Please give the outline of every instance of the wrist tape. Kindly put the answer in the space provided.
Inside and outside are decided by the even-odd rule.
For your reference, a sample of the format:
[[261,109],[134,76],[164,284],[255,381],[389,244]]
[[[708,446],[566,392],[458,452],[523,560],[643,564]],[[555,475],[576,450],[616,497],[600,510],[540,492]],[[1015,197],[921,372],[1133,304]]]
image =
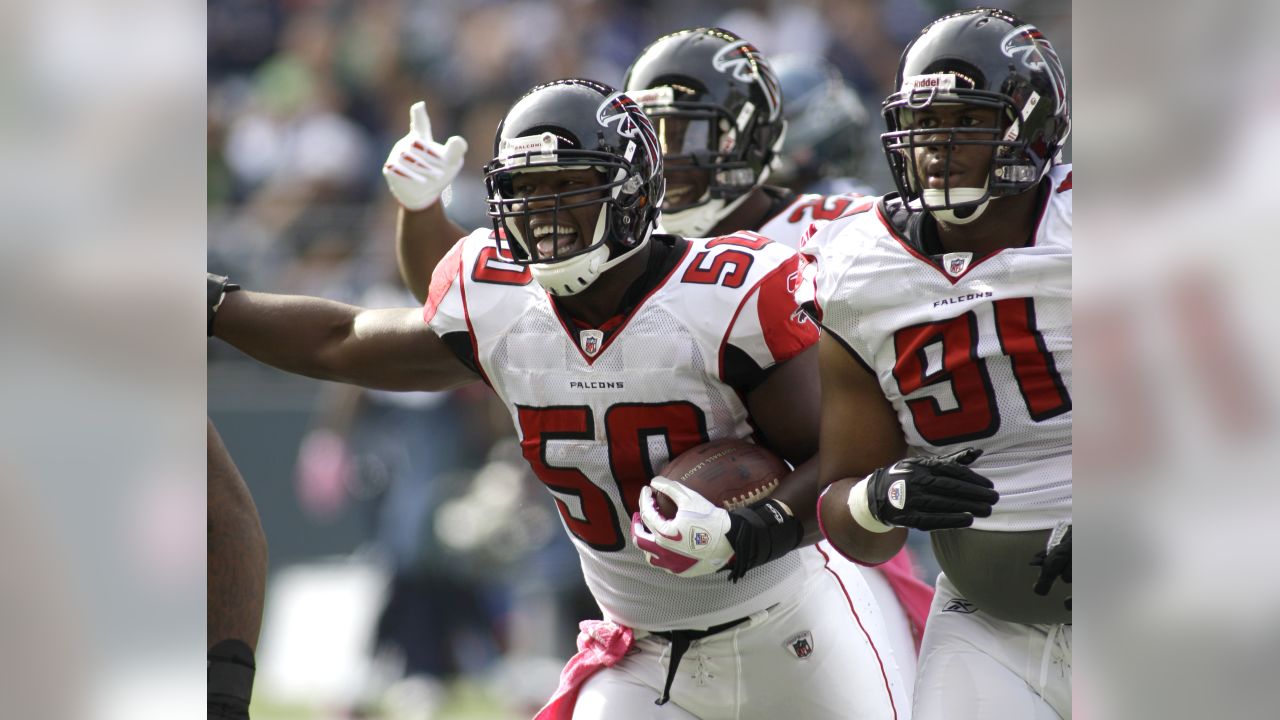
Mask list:
[[847,502],[850,513],[857,524],[869,531],[875,533],[884,533],[894,529],[893,525],[884,523],[876,518],[869,505],[868,490],[868,483],[870,475],[854,485],[850,490]]

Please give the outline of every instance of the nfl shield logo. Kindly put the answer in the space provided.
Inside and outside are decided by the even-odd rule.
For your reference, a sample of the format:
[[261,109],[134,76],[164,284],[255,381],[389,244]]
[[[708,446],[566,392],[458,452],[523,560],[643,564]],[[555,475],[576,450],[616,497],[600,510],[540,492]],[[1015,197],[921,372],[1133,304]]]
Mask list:
[[706,546],[710,541],[710,535],[708,531],[700,528],[693,528],[692,535],[693,548],[700,548]]
[[889,502],[897,509],[903,509],[905,505],[905,480],[898,480],[891,484],[887,494]]
[[811,632],[806,631],[792,637],[786,642],[786,646],[789,651],[799,659],[804,659],[809,657],[813,651],[813,640]]
[[948,274],[954,277],[957,277],[966,271],[972,258],[972,253],[966,252],[959,252],[957,253],[948,253],[943,256],[943,264]]
[[603,332],[598,330],[582,330],[580,337],[580,343],[583,350],[587,355],[592,357],[599,352],[603,338]]

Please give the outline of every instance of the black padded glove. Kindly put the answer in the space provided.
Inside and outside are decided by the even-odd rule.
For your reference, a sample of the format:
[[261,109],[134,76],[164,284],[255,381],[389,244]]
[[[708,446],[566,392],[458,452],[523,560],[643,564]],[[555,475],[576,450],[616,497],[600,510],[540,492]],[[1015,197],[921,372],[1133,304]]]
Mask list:
[[849,500],[850,511],[860,525],[875,532],[886,532],[894,526],[928,530],[969,527],[975,517],[989,517],[999,496],[990,480],[965,466],[980,456],[981,450],[969,448],[945,456],[905,459],[875,471],[852,489]]
[[749,506],[730,511],[730,527],[727,537],[735,555],[726,566],[730,571],[729,579],[736,583],[750,569],[779,557],[798,547],[803,536],[803,526],[778,500],[766,499]]
[[[1064,531],[1060,528],[1050,535],[1046,550],[1038,553],[1030,564],[1042,568],[1039,577],[1033,588],[1035,593],[1043,596],[1048,595],[1055,580],[1060,577],[1063,582],[1070,584],[1072,580],[1071,574],[1072,550],[1072,525],[1067,524]],[[1071,597],[1065,599],[1065,608],[1071,610]]]

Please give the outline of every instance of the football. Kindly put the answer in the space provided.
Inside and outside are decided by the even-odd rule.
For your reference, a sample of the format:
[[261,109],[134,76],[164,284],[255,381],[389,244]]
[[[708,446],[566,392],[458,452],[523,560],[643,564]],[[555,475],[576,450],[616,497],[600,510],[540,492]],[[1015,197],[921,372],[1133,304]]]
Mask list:
[[[660,473],[664,477],[677,481],[723,508],[730,510],[749,505],[766,497],[776,489],[782,477],[790,471],[786,463],[768,449],[744,440],[727,439],[709,442],[691,449],[672,460]],[[667,518],[675,517],[676,505],[661,492],[655,492],[659,510]]]

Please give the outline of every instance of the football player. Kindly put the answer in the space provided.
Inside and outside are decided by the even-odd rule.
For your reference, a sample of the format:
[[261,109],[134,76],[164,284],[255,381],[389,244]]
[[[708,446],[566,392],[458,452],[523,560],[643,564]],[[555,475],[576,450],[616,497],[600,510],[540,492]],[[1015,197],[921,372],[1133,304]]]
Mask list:
[[[748,230],[795,249],[812,221],[833,220],[861,198],[856,192],[834,195],[804,194],[765,184],[782,146],[787,127],[778,80],[765,57],[749,42],[719,27],[679,31],[659,38],[641,52],[626,74],[625,88],[652,120],[663,155],[663,172],[667,187],[660,218],[664,230],[686,237],[714,236]],[[434,143],[423,103],[411,109],[411,131],[394,146],[383,170],[390,188],[401,204],[397,245],[401,272],[414,295],[425,301],[430,283],[429,271],[465,231],[448,221],[437,199],[461,168],[466,145],[461,137],[452,137],[445,144]],[[916,653],[933,591],[915,576],[905,550],[870,573],[869,581],[883,610],[896,661],[909,684],[913,678]],[[837,114],[849,111],[857,96],[843,95],[844,102],[828,110]],[[858,574],[838,558],[834,564],[843,574]]]
[[207,592],[207,626],[208,650],[207,675],[208,712],[210,720],[247,720],[255,669],[254,654],[262,621],[267,567],[267,544],[253,499],[214,426],[210,420],[207,424]]
[[[499,127],[485,179],[493,228],[477,230],[459,241],[435,270],[424,309],[366,310],[320,299],[237,292],[213,275],[214,334],[263,362],[304,375],[391,390],[443,390],[482,380],[494,390],[511,414],[526,460],[553,496],[606,622],[585,625],[580,647],[544,717],[605,718],[777,717],[792,714],[808,718],[905,717],[908,710],[895,700],[896,671],[881,660],[866,628],[879,623],[874,603],[826,570],[822,552],[800,544],[816,540],[817,367],[814,329],[789,294],[800,256],[751,232],[695,240],[654,233],[664,186],[659,138],[647,116],[627,95],[590,80],[563,80],[537,86],[515,103]],[[754,438],[796,466],[771,498],[730,513],[653,474],[666,460],[711,439]],[[897,538],[854,529],[852,556],[872,563],[888,559],[900,544]],[[652,505],[650,479],[681,506],[674,517],[646,527],[637,516]],[[975,476],[942,497],[963,496],[989,482]]]
[[[801,90],[813,90],[816,69],[789,60],[785,69],[805,114],[787,112],[791,98],[782,95],[783,84],[766,57],[749,42],[719,27],[679,31],[658,39],[641,53],[626,74],[626,90],[642,105],[654,123],[663,144],[667,195],[663,203],[662,227],[679,235],[694,236],[749,230],[796,249],[810,223],[835,219],[860,200],[863,189],[835,194],[804,193],[766,183],[776,165],[785,165],[786,138],[797,134],[790,121],[798,121],[801,141],[814,141],[821,134],[811,123],[821,123],[821,115],[855,118],[862,106],[850,89],[843,95],[830,77],[823,74],[826,106],[818,107]],[[899,669],[908,683],[913,682],[917,650],[933,591],[916,577],[905,549],[888,562],[863,571],[880,606]],[[830,143],[814,150],[829,154],[850,154],[860,137],[843,146]],[[837,560],[832,565],[844,575],[860,571]],[[854,127],[841,127],[850,136]]]
[[[928,500],[912,490],[911,476],[942,458],[971,460],[971,467],[993,480],[1001,496],[991,515],[941,522],[930,535],[941,569],[920,655],[915,702],[916,718],[1069,718],[1071,710],[1070,532],[1072,500],[1071,373],[1072,168],[1058,159],[1070,129],[1066,78],[1057,54],[1039,30],[1002,10],[976,9],[946,16],[925,27],[900,58],[895,91],[882,105],[888,131],[881,137],[898,192],[860,206],[822,228],[801,251],[816,264],[816,295],[805,302],[825,328],[820,351],[824,393],[820,476],[828,486],[819,504],[825,535],[836,547],[856,551],[863,531],[905,535],[900,519]],[[914,457],[877,469],[909,453]]]

